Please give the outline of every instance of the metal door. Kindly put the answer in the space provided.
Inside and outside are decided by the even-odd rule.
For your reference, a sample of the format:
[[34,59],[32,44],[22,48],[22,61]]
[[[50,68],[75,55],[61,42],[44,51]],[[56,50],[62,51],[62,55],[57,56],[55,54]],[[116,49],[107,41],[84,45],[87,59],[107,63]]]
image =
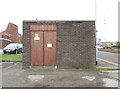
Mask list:
[[44,65],[47,66],[55,66],[56,64],[56,31],[45,31],[44,34]]
[[32,32],[31,30],[31,65],[38,66],[42,66],[43,64],[43,32],[37,31]]

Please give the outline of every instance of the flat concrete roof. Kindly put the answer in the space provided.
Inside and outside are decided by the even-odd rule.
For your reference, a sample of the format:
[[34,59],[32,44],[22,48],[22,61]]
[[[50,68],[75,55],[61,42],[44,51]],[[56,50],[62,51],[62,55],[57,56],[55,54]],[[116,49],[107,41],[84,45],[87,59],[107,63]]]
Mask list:
[[95,20],[23,20],[23,24],[24,22],[27,23],[71,23],[75,22],[75,23],[88,22],[95,22]]

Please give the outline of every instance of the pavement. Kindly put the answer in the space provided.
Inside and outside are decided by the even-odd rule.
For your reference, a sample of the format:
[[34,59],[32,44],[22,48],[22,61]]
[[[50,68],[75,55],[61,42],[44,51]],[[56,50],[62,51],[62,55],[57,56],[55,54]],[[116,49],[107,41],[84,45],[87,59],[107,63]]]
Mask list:
[[108,76],[109,73],[108,72],[92,71],[73,70],[44,70],[36,68],[32,69],[22,69],[22,63],[20,62],[6,62],[2,63],[2,86],[5,87],[118,87],[119,80],[112,77]]

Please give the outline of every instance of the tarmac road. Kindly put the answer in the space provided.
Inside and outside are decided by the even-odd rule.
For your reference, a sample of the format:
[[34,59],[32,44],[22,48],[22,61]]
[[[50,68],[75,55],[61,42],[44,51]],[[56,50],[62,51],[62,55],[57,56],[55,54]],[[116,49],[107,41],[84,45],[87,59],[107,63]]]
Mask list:
[[118,61],[118,58],[120,58],[120,54],[118,53],[112,53],[108,52],[98,51],[98,58],[107,60],[108,61],[114,62],[115,63],[119,63],[120,65],[120,61]]
[[[118,69],[120,69],[120,60],[119,59],[120,59],[120,54],[117,53],[103,52],[103,51],[98,51],[98,67],[107,68],[107,69],[112,69],[112,70],[106,71],[108,73],[108,76],[118,79],[120,81],[120,74],[119,74],[119,70]],[[114,69],[114,70],[113,70]]]
[[98,66],[105,67],[112,67],[110,68],[114,67],[118,67],[118,65],[120,65],[119,57],[120,59],[120,54],[116,53],[105,52],[99,51],[98,52]]

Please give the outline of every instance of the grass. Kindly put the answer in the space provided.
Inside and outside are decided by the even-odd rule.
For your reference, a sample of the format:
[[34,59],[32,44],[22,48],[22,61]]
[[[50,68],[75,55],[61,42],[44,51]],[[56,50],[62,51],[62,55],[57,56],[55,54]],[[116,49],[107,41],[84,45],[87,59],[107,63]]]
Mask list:
[[0,61],[22,61],[22,54],[0,54]]
[[120,47],[114,46],[111,48],[107,48],[97,49],[100,51],[110,52],[115,53],[120,53]]

